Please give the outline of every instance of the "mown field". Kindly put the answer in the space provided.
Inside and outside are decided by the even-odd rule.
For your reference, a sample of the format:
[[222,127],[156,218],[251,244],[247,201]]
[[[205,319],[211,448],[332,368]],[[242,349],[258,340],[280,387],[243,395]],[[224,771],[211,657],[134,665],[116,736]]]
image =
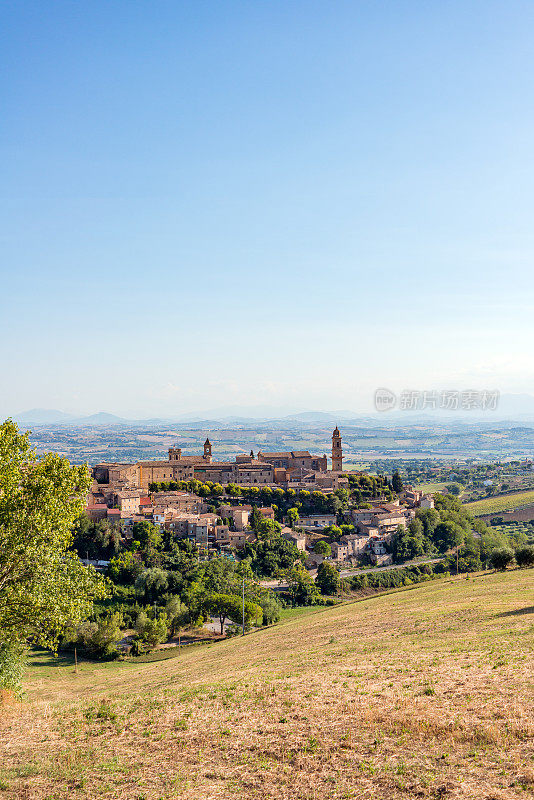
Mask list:
[[188,650],[160,663],[82,664],[76,676],[68,658],[57,664],[45,656],[37,656],[27,676],[28,700],[22,704],[5,703],[1,709],[0,785],[4,799],[51,800],[110,798],[127,800],[271,798],[281,800],[434,798],[500,800],[534,795],[534,570],[515,570],[502,574],[484,574],[467,580],[446,578],[396,593],[300,615],[254,634]]
[[534,490],[528,490],[505,495],[501,495],[463,504],[474,516],[489,514],[516,509],[534,503]]
[[421,483],[416,485],[415,488],[424,492],[424,493],[428,493],[441,492],[445,488],[453,482],[451,481],[447,482],[435,482]]

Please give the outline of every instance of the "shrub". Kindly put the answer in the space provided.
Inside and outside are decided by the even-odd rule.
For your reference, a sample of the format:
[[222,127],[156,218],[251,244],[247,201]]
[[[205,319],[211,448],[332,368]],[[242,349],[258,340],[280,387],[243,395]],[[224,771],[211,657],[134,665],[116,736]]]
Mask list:
[[176,631],[187,626],[190,622],[190,616],[188,607],[185,604],[181,602],[179,596],[171,596],[166,604],[166,612],[171,636],[175,635]]
[[503,571],[514,561],[514,552],[509,548],[504,547],[493,550],[490,556],[490,564],[495,569]]
[[112,658],[118,656],[117,643],[121,638],[121,628],[123,624],[123,617],[119,612],[115,612],[106,617],[100,618],[93,622],[85,622],[77,629],[75,641],[82,646],[89,653],[99,658]]
[[167,616],[164,612],[156,619],[150,619],[145,612],[141,612],[137,619],[136,626],[136,630],[141,640],[149,646],[154,648],[158,643],[165,642],[168,636],[168,621]]
[[158,567],[154,567],[145,570],[139,575],[135,581],[135,589],[138,595],[143,598],[146,602],[152,602],[159,601],[162,595],[166,593],[168,589],[168,576],[167,572]]
[[280,603],[275,598],[269,597],[263,597],[258,600],[258,605],[262,608],[263,614],[263,624],[268,625],[273,624],[279,621],[282,607]]
[[534,545],[526,545],[517,549],[515,553],[515,557],[517,564],[521,567],[530,567],[534,566]]

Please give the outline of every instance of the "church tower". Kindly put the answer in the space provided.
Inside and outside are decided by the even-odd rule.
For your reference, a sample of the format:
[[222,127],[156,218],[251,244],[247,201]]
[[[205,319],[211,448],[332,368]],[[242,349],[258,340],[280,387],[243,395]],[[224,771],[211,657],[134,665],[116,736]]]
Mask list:
[[332,471],[339,472],[343,470],[342,463],[343,458],[342,451],[341,436],[337,426],[336,427],[333,432],[332,437]]
[[204,444],[204,448],[203,459],[209,463],[211,463],[212,459],[212,447],[210,442],[208,438],[207,438]]

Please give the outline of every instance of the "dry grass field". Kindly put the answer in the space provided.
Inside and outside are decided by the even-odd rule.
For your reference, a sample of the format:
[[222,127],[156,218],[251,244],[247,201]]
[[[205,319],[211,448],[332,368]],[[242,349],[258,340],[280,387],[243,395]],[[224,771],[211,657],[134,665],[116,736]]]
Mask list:
[[283,800],[430,798],[493,800],[528,797],[534,795],[534,653],[534,570],[428,582],[413,589],[302,615],[256,634],[186,651],[171,659],[151,664],[130,662],[82,666],[76,676],[70,664],[51,665],[39,658],[28,674],[26,703],[1,706],[0,797],[10,800],[121,798],[125,800],[272,798]]

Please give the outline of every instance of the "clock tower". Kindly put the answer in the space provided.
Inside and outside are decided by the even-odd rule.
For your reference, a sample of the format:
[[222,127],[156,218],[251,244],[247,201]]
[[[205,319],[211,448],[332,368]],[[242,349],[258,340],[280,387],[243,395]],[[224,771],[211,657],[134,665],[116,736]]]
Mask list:
[[212,459],[212,447],[208,437],[204,444],[204,448],[203,459],[209,463],[211,463]]

